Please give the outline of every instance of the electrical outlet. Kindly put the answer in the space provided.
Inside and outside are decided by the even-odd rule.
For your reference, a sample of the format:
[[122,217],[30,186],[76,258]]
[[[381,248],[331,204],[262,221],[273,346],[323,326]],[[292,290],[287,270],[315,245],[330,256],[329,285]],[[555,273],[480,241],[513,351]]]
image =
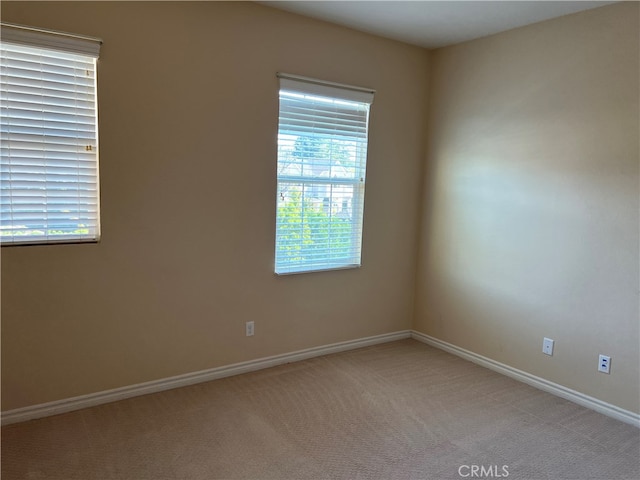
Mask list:
[[250,321],[246,322],[246,336],[253,336],[254,334],[254,321]]
[[610,372],[611,357],[604,355],[599,355],[599,358],[598,371],[604,373],[609,374]]
[[543,342],[543,346],[542,351],[547,355],[553,355],[554,340],[544,337]]

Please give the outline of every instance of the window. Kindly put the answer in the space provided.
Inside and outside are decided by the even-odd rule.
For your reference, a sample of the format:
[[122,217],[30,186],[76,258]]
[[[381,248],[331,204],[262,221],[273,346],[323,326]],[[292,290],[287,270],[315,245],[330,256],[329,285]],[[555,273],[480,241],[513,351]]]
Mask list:
[[0,122],[1,159],[0,166],[0,241],[3,245],[97,241],[99,237],[99,200],[97,135],[96,63],[100,46],[100,40],[2,23],[1,27],[0,64],[1,77],[0,98],[1,117]]
[[283,274],[360,267],[362,236],[369,110],[374,92],[370,90],[320,81],[291,75],[279,74],[280,81],[277,177],[278,181],[276,227],[275,273]]

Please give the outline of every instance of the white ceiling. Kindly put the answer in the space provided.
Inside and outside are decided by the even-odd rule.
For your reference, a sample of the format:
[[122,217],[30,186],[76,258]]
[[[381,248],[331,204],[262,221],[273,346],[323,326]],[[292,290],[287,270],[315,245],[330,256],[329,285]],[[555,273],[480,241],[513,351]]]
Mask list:
[[360,30],[366,32],[428,48],[435,48],[454,44],[564,15],[613,3],[604,1],[457,1],[345,1],[327,0],[325,1],[262,1],[258,3]]

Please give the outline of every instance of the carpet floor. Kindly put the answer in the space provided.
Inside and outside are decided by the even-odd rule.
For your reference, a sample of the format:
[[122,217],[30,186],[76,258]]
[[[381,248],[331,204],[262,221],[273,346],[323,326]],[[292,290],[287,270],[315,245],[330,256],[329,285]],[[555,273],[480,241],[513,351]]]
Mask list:
[[640,478],[640,430],[413,340],[404,340],[287,364],[265,370],[135,398],[2,428],[1,479],[116,479],[139,480],[188,479],[447,479],[475,478],[615,480]]

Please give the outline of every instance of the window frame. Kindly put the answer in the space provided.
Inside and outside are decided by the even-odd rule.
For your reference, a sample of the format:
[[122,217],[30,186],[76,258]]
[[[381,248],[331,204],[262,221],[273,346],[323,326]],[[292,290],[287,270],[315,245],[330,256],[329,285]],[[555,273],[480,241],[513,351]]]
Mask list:
[[[300,186],[302,216],[304,217],[306,199],[314,197],[305,197],[305,186],[322,186],[331,192],[329,199],[333,197],[333,189],[337,186],[346,186],[352,188],[350,207],[351,212],[349,242],[347,256],[341,257],[331,256],[340,248],[333,248],[331,239],[340,241],[346,237],[341,233],[337,233],[332,237],[330,224],[327,242],[329,246],[325,248],[329,253],[319,261],[306,260],[296,263],[279,260],[279,249],[281,245],[281,219],[279,213],[280,205],[277,199],[276,214],[276,241],[274,271],[277,276],[357,268],[361,267],[366,177],[366,169],[368,149],[369,115],[375,91],[371,89],[320,80],[278,72],[277,76],[279,80],[278,145],[277,196],[282,195],[281,185],[287,183]],[[343,135],[347,138],[353,137],[357,134],[349,134],[352,128],[364,128],[364,134],[360,133],[360,139],[354,142],[354,174],[352,178],[321,177],[310,175],[288,175],[281,172],[283,162],[281,158],[283,130],[283,96],[296,96],[297,93],[311,104],[313,97],[317,100],[324,99],[341,105],[345,109],[359,110],[364,119],[355,127],[345,124],[337,135]],[[310,136],[305,138],[325,141],[336,134],[317,135],[310,130]],[[341,164],[330,157],[329,162],[329,170]],[[321,114],[320,119],[313,117],[314,123],[317,119],[322,129],[324,119]],[[296,245],[302,248],[305,240],[300,240]],[[333,127],[340,127],[340,120],[335,124],[329,124]],[[333,206],[330,202],[328,210],[332,211]],[[329,214],[330,222],[333,221],[333,215]],[[289,129],[283,131],[292,135]],[[296,140],[303,138],[301,133]]]
[[[32,92],[43,92],[42,88],[33,82],[51,82],[47,77],[38,77],[44,80],[27,80],[32,77],[21,77],[10,64],[18,62],[21,54],[26,58],[41,56],[41,63],[28,63],[32,66],[42,65],[51,68],[57,63],[71,66],[75,56],[84,64],[92,66],[89,79],[84,79],[84,87],[90,93],[83,93],[91,98],[90,116],[84,115],[86,119],[94,119],[84,124],[71,122],[68,133],[56,136],[52,133],[44,133],[46,129],[55,128],[57,120],[46,120],[42,117],[42,127],[22,127],[34,132],[27,134],[19,134],[12,130],[11,123],[16,117],[9,116],[6,124],[3,120],[2,145],[4,149],[1,160],[3,197],[11,202],[9,207],[2,206],[3,216],[10,219],[0,221],[3,231],[11,230],[20,234],[0,235],[1,247],[79,243],[97,243],[100,239],[100,189],[98,147],[98,115],[97,62],[102,41],[97,38],[9,23],[0,22],[0,33],[3,49],[2,55],[3,73],[18,81],[15,87],[2,86],[1,106],[4,114],[10,107],[10,102],[17,102],[22,93],[10,93],[9,88],[24,89],[29,81],[35,86],[28,88]],[[42,182],[38,187],[15,186],[19,183],[11,177],[18,174],[12,171],[10,151],[13,134],[15,144],[34,151],[39,144],[42,152],[16,165],[30,172],[25,183]],[[22,189],[23,201],[41,205],[32,212],[23,209],[20,214],[33,217],[31,225],[27,219],[21,229],[9,218],[19,211],[12,208],[17,189]],[[64,190],[51,190],[47,169],[50,164],[53,171],[60,171],[61,165],[66,164],[65,169],[74,162],[73,155],[78,166],[69,168]],[[46,102],[56,101],[59,94],[52,93],[40,104],[31,100],[21,106],[21,115],[32,115],[45,111]],[[49,107],[47,111],[64,113],[48,113],[48,117],[71,118],[79,114],[75,107]],[[63,151],[53,162],[49,145],[75,144],[76,154]],[[60,90],[62,95],[78,95],[70,93],[79,90],[80,83],[72,82],[67,89]],[[54,209],[48,201],[50,191],[67,200],[58,200]],[[82,190],[80,179],[88,170],[89,189]],[[27,138],[40,128],[42,141],[34,142]],[[77,222],[76,226],[58,226],[55,217],[64,222]],[[90,138],[81,141],[79,133],[83,127]],[[63,209],[66,202],[75,202],[77,209]],[[74,194],[74,175],[78,176],[77,187]],[[5,49],[14,59],[5,58]],[[54,60],[46,60],[48,54]],[[86,150],[80,155],[82,147]]]

